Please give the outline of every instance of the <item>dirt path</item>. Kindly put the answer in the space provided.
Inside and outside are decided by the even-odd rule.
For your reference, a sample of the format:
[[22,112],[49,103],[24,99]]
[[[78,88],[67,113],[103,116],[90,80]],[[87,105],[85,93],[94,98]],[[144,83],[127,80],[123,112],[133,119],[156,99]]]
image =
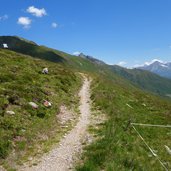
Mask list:
[[37,166],[27,167],[26,169],[26,167],[21,170],[25,171],[67,171],[71,169],[69,168],[72,168],[74,162],[77,156],[80,152],[82,149],[82,142],[84,138],[86,135],[86,130],[89,123],[90,113],[90,103],[89,105],[90,97],[90,82],[85,76],[82,88],[79,93],[80,99],[80,107],[79,105],[80,113],[80,117],[78,122],[76,126],[60,141],[59,146],[54,149],[49,153],[43,156],[40,163],[39,162]]

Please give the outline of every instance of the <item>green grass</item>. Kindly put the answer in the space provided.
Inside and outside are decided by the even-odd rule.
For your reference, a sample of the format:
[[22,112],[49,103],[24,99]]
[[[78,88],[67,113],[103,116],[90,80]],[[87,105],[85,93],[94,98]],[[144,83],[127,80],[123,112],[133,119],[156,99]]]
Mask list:
[[[171,128],[167,128],[151,127],[136,126],[136,128],[141,134],[150,147],[151,147],[158,156],[161,161],[165,164],[167,168],[171,169],[171,160],[170,155],[165,146],[166,144],[170,149],[171,145],[170,139],[171,135]],[[150,153],[148,157],[153,157]]]
[[110,67],[111,69],[114,73],[119,75],[125,79],[129,80],[130,82],[136,86],[140,87],[140,88],[149,92],[153,92],[154,93],[162,96],[166,96],[166,95],[171,93],[171,80],[169,79],[164,78],[156,74],[152,73],[151,72],[138,69],[128,69],[118,66],[115,65]]
[[[95,108],[96,108],[107,115],[108,120],[97,129],[91,127],[91,130],[98,138],[95,142],[86,148],[83,157],[83,163],[78,166],[76,170],[87,171],[106,170],[110,171],[117,170],[138,170],[142,171],[151,170],[162,170],[160,163],[154,158],[131,126],[130,122],[157,124],[169,124],[171,121],[171,106],[170,101],[143,91],[138,88],[139,87],[150,92],[156,93],[160,95],[170,94],[170,81],[145,71],[133,70],[116,71],[107,65],[100,65],[88,59],[77,57],[52,49],[43,46],[39,46],[32,42],[14,37],[5,37],[6,40],[11,50],[23,53],[19,54],[8,50],[0,50],[1,65],[0,70],[0,126],[0,163],[8,168],[16,162],[20,164],[31,156],[41,153],[40,151],[47,152],[52,144],[59,141],[63,133],[69,129],[61,129],[55,115],[59,112],[59,105],[64,104],[67,106],[74,106],[78,104],[78,100],[76,94],[78,92],[81,82],[77,72],[84,72],[88,74],[93,78],[92,87],[92,94],[91,98]],[[149,145],[156,150],[163,161],[170,162],[169,156],[162,145],[170,146],[169,138],[170,138],[169,130],[138,127],[136,126]],[[33,101],[39,105],[38,110],[33,110],[27,103]],[[48,109],[42,105],[44,99],[52,102],[52,107]],[[51,72],[47,75],[40,74],[43,67],[48,67]],[[16,114],[11,116],[6,114],[6,110],[13,110]],[[15,150],[15,158],[8,155]],[[28,56],[22,54],[32,55],[35,59]],[[5,38],[0,36],[2,43]]]
[[[1,65],[0,68],[0,135],[0,164],[12,166],[15,162],[22,163],[22,159],[27,160],[28,157],[37,153],[37,150],[42,150],[47,151],[52,144],[60,139],[63,133],[70,129],[63,129],[61,128],[56,116],[59,112],[59,108],[61,105],[65,105],[71,108],[78,106],[78,99],[77,94],[81,84],[81,80],[79,74],[75,73],[59,64],[33,58],[7,50],[0,50]],[[48,108],[44,107],[43,102],[45,100],[52,102],[52,107]],[[49,74],[45,75],[41,73],[41,72],[44,67],[49,67]],[[28,103],[33,101],[38,105],[38,109],[33,109]],[[16,115],[10,115],[5,112],[8,111],[14,111]],[[15,156],[10,155],[12,151],[15,152]]]
[[104,63],[105,64],[98,64],[95,59],[88,58],[90,59],[88,59],[71,55],[61,51],[49,48],[44,46],[40,46],[33,42],[19,37],[13,36],[0,36],[0,47],[1,49],[4,42],[8,44],[10,50],[24,54],[29,55],[30,55],[35,58],[38,58],[43,59],[48,61],[57,62],[71,68],[71,70],[77,70],[77,71],[93,73],[97,74],[110,76],[113,80],[113,75],[123,78],[131,82],[129,83],[132,84],[146,91],[151,92],[152,92],[159,95],[164,96],[171,94],[171,80],[169,79],[164,78],[150,72],[136,69],[128,69],[117,66],[111,66]]
[[14,51],[17,52],[24,54],[29,55],[33,57],[42,59],[54,62],[64,62],[65,60],[65,59],[53,51],[43,46],[39,46],[35,43],[19,37],[13,36],[0,36],[0,48],[2,48],[2,45],[4,42],[8,44],[9,49]]
[[[109,118],[101,129],[94,129],[94,133],[99,139],[89,146],[85,148],[85,152],[83,156],[83,164],[77,167],[77,170],[82,171],[92,171],[105,170],[109,171],[118,170],[140,170],[144,171],[149,170],[163,170],[159,162],[153,157],[152,158],[150,152],[148,149],[131,126],[130,122],[144,123],[157,124],[161,124],[168,125],[171,121],[171,106],[170,102],[166,101],[137,89],[129,86],[130,85],[125,86],[121,83],[110,80],[106,78],[100,77],[95,79],[92,88],[92,99],[96,108],[101,109],[103,114],[104,112]],[[165,133],[170,130],[164,131],[162,129],[158,129],[138,128],[138,129],[142,135],[153,148],[158,150],[158,153],[162,160],[170,162],[169,156],[166,151],[164,153],[163,145],[167,145],[170,146],[170,140],[169,142],[170,135]],[[128,107],[128,103],[132,108]]]

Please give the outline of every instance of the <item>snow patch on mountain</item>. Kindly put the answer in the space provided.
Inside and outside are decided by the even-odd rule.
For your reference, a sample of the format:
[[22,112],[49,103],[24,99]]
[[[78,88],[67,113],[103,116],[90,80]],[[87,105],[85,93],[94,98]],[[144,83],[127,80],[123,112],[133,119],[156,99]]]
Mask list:
[[149,71],[159,75],[163,77],[170,78],[171,80],[171,62],[162,62],[164,61],[157,59],[155,59],[150,62],[146,62],[144,65],[136,67],[135,68]]
[[142,66],[147,65],[148,66],[154,63],[154,62],[158,62],[163,64],[165,63],[161,60],[157,59],[153,59],[153,60],[149,62],[144,62],[146,63]]

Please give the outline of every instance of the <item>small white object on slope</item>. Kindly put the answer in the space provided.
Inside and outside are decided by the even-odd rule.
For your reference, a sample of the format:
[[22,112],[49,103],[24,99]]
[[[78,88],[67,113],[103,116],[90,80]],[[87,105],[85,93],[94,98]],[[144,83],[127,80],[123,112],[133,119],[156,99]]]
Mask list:
[[45,100],[43,104],[44,104],[45,107],[51,107],[52,105],[49,101]]
[[29,102],[29,105],[33,107],[35,109],[39,108],[38,107],[38,105],[37,104],[33,102]]
[[165,147],[168,153],[171,155],[171,149],[169,147],[165,145]]
[[15,112],[13,111],[6,111],[6,113],[11,115],[15,115]]
[[8,47],[9,46],[5,43],[4,42],[3,47],[7,49]]
[[126,104],[128,107],[133,109],[133,107],[128,104]]
[[48,68],[44,68],[42,71],[43,74],[48,74]]

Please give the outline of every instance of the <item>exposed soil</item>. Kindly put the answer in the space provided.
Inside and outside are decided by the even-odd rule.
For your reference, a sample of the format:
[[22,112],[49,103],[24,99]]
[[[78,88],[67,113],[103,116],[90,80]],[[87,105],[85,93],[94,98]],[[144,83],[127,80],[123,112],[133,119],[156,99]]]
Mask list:
[[80,98],[80,104],[79,108],[80,112],[80,116],[78,122],[74,128],[60,141],[59,145],[47,154],[43,155],[39,162],[35,167],[34,165],[30,167],[28,166],[23,167],[20,171],[67,171],[71,169],[72,169],[73,165],[77,159],[78,156],[81,152],[83,147],[83,143],[88,133],[87,128],[90,122],[90,94],[90,82],[92,81],[88,80],[84,75],[84,82],[79,94]]

